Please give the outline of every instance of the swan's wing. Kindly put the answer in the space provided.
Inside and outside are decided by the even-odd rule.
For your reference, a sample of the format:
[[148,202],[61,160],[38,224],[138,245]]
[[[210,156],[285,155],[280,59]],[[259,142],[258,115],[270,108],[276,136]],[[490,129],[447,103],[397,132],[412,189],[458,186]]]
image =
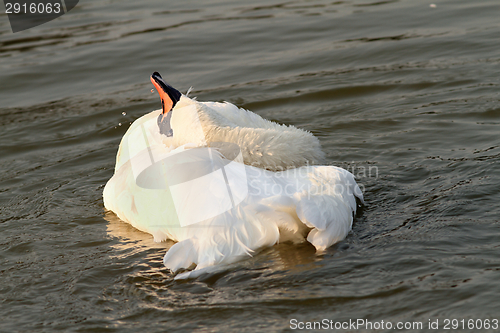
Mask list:
[[[178,241],[166,254],[164,260],[165,265],[172,270],[186,269],[195,264],[197,270],[223,263],[229,263],[251,254],[257,249],[275,244],[279,238],[279,227],[267,206],[258,203],[259,196],[248,195],[247,165],[225,159],[217,150],[207,147],[190,149],[178,148],[149,164],[143,161],[161,156],[160,146],[150,146],[136,155],[130,154],[130,159],[122,165],[106,185],[103,195],[106,208],[112,210],[123,220],[131,224],[138,229],[152,234],[157,242],[168,238]],[[122,148],[127,150],[128,141],[124,141]]]

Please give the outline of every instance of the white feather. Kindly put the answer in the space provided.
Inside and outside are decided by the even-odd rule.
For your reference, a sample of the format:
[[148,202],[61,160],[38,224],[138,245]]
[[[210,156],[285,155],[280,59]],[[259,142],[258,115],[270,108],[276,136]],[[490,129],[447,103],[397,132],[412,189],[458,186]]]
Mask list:
[[[181,135],[174,135],[175,146],[180,146],[187,143],[195,143],[201,146],[215,142],[227,142],[236,144],[241,148],[245,164],[274,171],[279,171],[302,166],[317,164],[324,159],[319,140],[307,131],[290,126],[282,125],[267,120],[252,112],[237,107],[227,102],[223,103],[211,102],[199,102],[183,96],[172,111],[171,125],[174,132]],[[201,127],[202,132],[193,127]]]
[[[116,160],[115,174],[107,183],[103,193],[105,207],[138,229],[152,234],[156,242],[171,239],[178,242],[165,255],[164,264],[174,272],[196,266],[195,271],[179,274],[177,278],[194,277],[216,265],[230,263],[252,255],[261,248],[273,245],[280,241],[309,241],[320,251],[346,237],[351,228],[356,205],[355,196],[362,200],[362,194],[352,175],[345,170],[331,166],[311,166],[323,157],[318,140],[308,132],[268,121],[249,111],[240,109],[229,103],[198,102],[183,96],[172,112],[171,124],[174,135],[168,138],[159,134],[156,120],[161,110],[154,111],[136,120],[122,138]],[[229,158],[223,147],[217,147],[216,142],[234,143],[241,148],[241,158]]]

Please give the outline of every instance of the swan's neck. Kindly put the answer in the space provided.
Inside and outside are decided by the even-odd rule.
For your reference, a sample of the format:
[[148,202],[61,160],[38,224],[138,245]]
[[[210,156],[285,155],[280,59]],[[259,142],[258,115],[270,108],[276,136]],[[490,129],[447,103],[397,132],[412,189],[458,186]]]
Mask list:
[[177,103],[172,111],[175,111],[175,109],[179,109],[196,103],[198,102],[184,95],[183,96],[182,94],[180,99]]

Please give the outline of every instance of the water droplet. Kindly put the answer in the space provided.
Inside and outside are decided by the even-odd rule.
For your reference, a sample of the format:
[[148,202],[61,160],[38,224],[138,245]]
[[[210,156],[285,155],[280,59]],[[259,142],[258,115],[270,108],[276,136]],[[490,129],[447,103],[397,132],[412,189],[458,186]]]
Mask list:
[[431,9],[432,8],[436,8],[438,6],[435,4],[430,4]]
[[151,89],[151,93],[154,93],[154,91],[155,90]]
[[120,123],[117,125],[121,126],[123,124]]
[[126,112],[122,112],[122,115],[125,116],[126,114]]

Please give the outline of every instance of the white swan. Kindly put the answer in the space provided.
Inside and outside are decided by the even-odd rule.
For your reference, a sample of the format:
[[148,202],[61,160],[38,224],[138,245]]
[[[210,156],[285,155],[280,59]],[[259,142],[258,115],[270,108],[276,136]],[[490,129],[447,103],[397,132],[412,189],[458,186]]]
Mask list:
[[250,255],[261,248],[283,241],[309,241],[320,251],[345,238],[352,226],[353,216],[357,207],[356,198],[363,202],[363,196],[351,173],[343,169],[331,166],[310,166],[323,157],[318,140],[308,132],[270,122],[251,112],[240,109],[229,103],[198,102],[183,95],[168,85],[156,71],[150,78],[160,94],[163,107],[136,120],[122,138],[116,160],[115,173],[106,185],[103,194],[105,207],[138,229],[152,234],[156,242],[171,239],[178,242],[167,251],[163,263],[174,272],[196,266],[194,270],[178,274],[176,278],[195,277],[217,264],[230,263]]

